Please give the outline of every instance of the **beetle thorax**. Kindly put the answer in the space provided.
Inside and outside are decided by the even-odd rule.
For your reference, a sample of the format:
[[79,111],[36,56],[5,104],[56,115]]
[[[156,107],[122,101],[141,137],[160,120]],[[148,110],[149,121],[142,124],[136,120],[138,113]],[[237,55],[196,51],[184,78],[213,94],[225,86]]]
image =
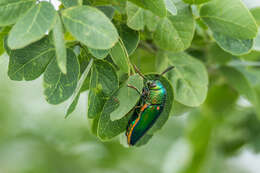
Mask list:
[[154,81],[148,81],[147,83],[147,87],[145,87],[144,92],[147,92],[146,101],[150,103],[151,104],[162,104],[164,102],[166,91],[164,87],[160,81],[156,80]]

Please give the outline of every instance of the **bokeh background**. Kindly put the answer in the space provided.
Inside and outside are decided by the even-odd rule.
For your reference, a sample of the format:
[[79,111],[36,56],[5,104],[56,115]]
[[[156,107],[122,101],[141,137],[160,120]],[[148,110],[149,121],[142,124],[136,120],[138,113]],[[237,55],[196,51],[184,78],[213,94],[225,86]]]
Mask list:
[[[260,123],[251,106],[245,99],[236,97],[227,85],[217,85],[209,90],[208,99],[202,109],[194,110],[187,110],[177,116],[171,116],[164,127],[159,131],[147,145],[139,148],[127,148],[120,144],[120,140],[125,140],[124,134],[110,142],[102,142],[90,133],[88,121],[86,117],[87,101],[87,93],[82,94],[77,109],[68,119],[63,118],[67,102],[58,106],[49,105],[44,98],[41,78],[32,82],[15,82],[10,80],[7,75],[8,57],[5,55],[0,58],[0,173],[116,173],[233,173],[260,173],[260,167],[260,127]],[[244,0],[248,7],[260,6],[260,0]],[[217,105],[218,116],[206,109],[212,104]],[[54,4],[58,5],[58,1],[52,0]],[[229,105],[235,99],[235,104]],[[136,52],[138,56],[142,53]]]

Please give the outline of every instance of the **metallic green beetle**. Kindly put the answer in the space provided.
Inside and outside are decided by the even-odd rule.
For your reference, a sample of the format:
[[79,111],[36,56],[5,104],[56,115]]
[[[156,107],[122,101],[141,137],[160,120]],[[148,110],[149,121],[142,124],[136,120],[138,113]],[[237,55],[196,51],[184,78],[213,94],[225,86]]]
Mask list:
[[[141,97],[137,105],[134,110],[134,112],[131,118],[128,123],[127,130],[126,128],[126,133],[128,145],[135,145],[141,138],[153,125],[161,114],[163,110],[165,103],[166,99],[166,95],[167,93],[165,88],[162,83],[158,80],[149,80],[144,77],[136,67],[136,71],[143,77],[145,81],[145,85],[141,94],[134,86],[128,85],[128,87],[130,87],[134,89],[139,93],[140,93]],[[175,67],[169,67],[160,75],[162,75]]]

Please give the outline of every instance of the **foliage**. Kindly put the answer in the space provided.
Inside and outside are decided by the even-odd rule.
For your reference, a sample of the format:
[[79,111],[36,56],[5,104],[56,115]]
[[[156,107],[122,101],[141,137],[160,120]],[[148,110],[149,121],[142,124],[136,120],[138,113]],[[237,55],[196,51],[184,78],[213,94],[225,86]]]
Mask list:
[[[1,0],[0,5],[0,12],[5,15],[0,16],[0,54],[6,52],[9,56],[8,76],[12,80],[20,81],[24,80],[29,81],[34,80],[43,75],[44,96],[49,104],[59,104],[71,98],[66,114],[66,118],[73,112],[77,104],[81,93],[88,90],[88,118],[91,122],[92,132],[102,140],[109,140],[123,132],[126,128],[131,112],[138,100],[138,94],[125,86],[130,83],[140,90],[143,86],[143,79],[135,72],[133,64],[137,65],[143,73],[148,74],[153,72],[152,79],[172,64],[176,68],[160,78],[165,83],[168,95],[163,115],[140,142],[144,145],[166,121],[169,115],[178,115],[190,112],[192,116],[200,115],[194,128],[187,134],[196,133],[203,133],[204,140],[209,141],[215,129],[222,127],[222,122],[228,121],[228,117],[238,112],[236,106],[242,98],[251,103],[249,114],[256,114],[260,119],[260,97],[259,92],[260,86],[253,77],[259,81],[259,69],[244,62],[248,61],[253,65],[260,60],[260,37],[258,33],[259,15],[259,8],[252,9],[252,13],[240,0],[131,0],[80,0],[74,1],[62,0],[58,10],[49,2],[39,2],[35,0]],[[205,153],[209,143],[192,143],[196,151],[190,161],[203,162],[204,156],[197,161],[196,159]],[[186,171],[193,170],[199,172],[200,168],[194,163]],[[239,134],[236,140],[246,143]],[[228,152],[238,149],[240,147],[231,147]],[[198,136],[188,138],[194,142]],[[248,108],[241,107],[246,113]],[[248,58],[255,54],[254,58]]]

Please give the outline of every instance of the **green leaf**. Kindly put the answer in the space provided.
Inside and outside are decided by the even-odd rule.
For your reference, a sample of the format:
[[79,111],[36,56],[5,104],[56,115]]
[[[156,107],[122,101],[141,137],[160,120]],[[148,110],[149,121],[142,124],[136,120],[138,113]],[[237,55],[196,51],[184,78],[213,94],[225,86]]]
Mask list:
[[[111,96],[106,102],[103,109],[102,114],[101,114],[97,124],[97,134],[100,139],[104,141],[107,140],[108,140],[118,135],[124,131],[125,131],[129,120],[132,114],[130,113],[125,116],[121,119],[120,120],[112,121],[110,119],[110,113],[114,111],[117,107],[118,106],[118,102]],[[113,95],[115,95],[114,93]]]
[[112,60],[113,58],[113,62],[119,67],[120,71],[121,71],[128,74],[130,73],[130,68],[129,59],[126,49],[123,44],[121,40],[111,49],[111,52],[110,53]]
[[110,20],[112,20],[115,13],[115,10],[113,6],[107,5],[103,5],[105,6],[96,6],[96,8],[97,8],[103,12]]
[[56,12],[54,8],[50,3],[46,2],[40,2],[40,3],[36,5],[32,8],[15,24],[10,32],[8,39],[8,44],[11,49],[15,49],[22,48],[36,41],[41,39],[52,27],[55,21],[57,16]]
[[0,3],[0,26],[5,26],[13,24],[17,22],[19,18],[25,14],[36,2],[35,0],[1,0]]
[[82,5],[83,1],[84,0],[60,0],[63,5],[67,8],[75,6]]
[[[126,130],[128,122],[133,112],[132,111],[119,120],[111,121],[110,116],[111,113],[118,108],[119,104],[118,100],[116,99],[119,93],[120,89],[113,93],[113,94],[105,104],[104,108],[100,117],[98,125],[98,137],[102,140],[108,140],[118,135]],[[147,132],[137,144],[137,146],[143,145],[143,144],[147,143],[151,136],[163,126],[167,120],[172,106],[173,94],[171,85],[170,85],[168,80],[162,76],[155,75],[153,74],[148,74],[150,75],[146,75],[149,79],[160,80],[165,87],[167,92],[167,96],[165,104],[163,111],[160,116],[155,123]]]
[[75,54],[71,49],[67,49],[67,73],[63,74],[60,70],[57,64],[57,60],[53,59],[51,63],[48,65],[46,70],[44,74],[44,84],[43,82],[44,90],[44,94],[46,98],[47,101],[51,104],[58,104],[66,100],[72,95],[76,88],[78,80],[80,69],[78,60]]
[[256,21],[258,26],[260,26],[260,7],[257,7],[250,10],[250,11],[254,17]]
[[254,91],[246,77],[240,72],[234,68],[230,67],[221,67],[220,69],[223,74],[225,77],[229,85],[233,87],[238,92],[243,96],[246,98],[253,104],[256,102],[255,92]]
[[128,80],[123,84],[117,92],[117,95],[113,97],[119,102],[119,106],[110,114],[110,119],[113,121],[120,119],[127,114],[130,110],[134,108],[140,98],[140,94],[135,90],[132,88],[130,88],[127,86],[128,84],[133,86],[137,88],[140,93],[142,93],[143,85],[143,78],[137,74],[136,75],[130,76]]
[[257,26],[255,21],[253,17],[249,11],[241,1],[242,0],[212,0],[212,1],[202,6],[200,11],[200,15],[203,20],[209,27],[213,32],[217,32],[228,36],[233,38],[240,39],[251,39],[255,37],[257,33]]
[[174,0],[164,0],[166,8],[171,15],[177,15],[177,9],[174,3]]
[[214,32],[213,35],[213,37],[216,41],[219,46],[225,51],[237,56],[249,53],[253,46],[253,39],[238,39],[230,37],[226,35],[224,35],[220,33]]
[[175,95],[175,100],[182,104],[187,106],[194,107],[201,105],[205,100],[207,95],[208,85],[208,76],[207,71],[203,63],[187,54],[183,53],[179,53],[173,54],[175,53],[164,53],[158,60],[159,63],[158,66],[161,70],[165,69],[172,64],[175,68],[166,74],[168,78],[171,82],[173,86]]
[[119,34],[127,51],[128,55],[130,55],[134,52],[138,45],[140,40],[140,35],[138,31],[133,30],[129,28],[125,25],[121,25],[119,29]]
[[177,2],[176,5],[178,12],[179,13],[175,16],[168,14],[167,18],[162,18],[160,21],[154,34],[154,40],[157,45],[161,48],[167,50],[178,52],[182,51],[188,48],[190,45],[193,38],[194,33],[195,29],[195,23],[190,9],[188,5],[187,5],[182,2]]
[[53,30],[53,37],[55,48],[56,55],[58,66],[63,73],[66,74],[67,69],[66,68],[67,62],[66,53],[65,40],[64,42],[63,26],[60,17],[61,16],[58,16],[55,24]]
[[5,38],[8,34],[11,28],[7,26],[8,27],[0,28],[0,56],[5,52],[4,45]]
[[209,0],[182,0],[186,3],[193,4],[200,4],[205,3],[211,1]]
[[55,50],[48,37],[44,37],[44,38],[24,48],[15,50],[11,50],[7,48],[7,51],[10,57],[9,65],[8,70],[8,75],[10,79],[19,81],[24,80],[28,81],[33,80],[39,77],[45,70],[51,59],[55,58]]
[[115,70],[113,66],[109,63],[105,61],[99,60],[95,60],[95,61],[92,67],[91,76],[90,89],[88,99],[89,100],[88,105],[88,117],[92,119],[99,117],[100,114],[107,99],[109,98],[113,91],[117,89],[119,84],[117,75]]
[[84,82],[86,79],[89,73],[93,63],[93,59],[92,58],[89,62],[88,66],[86,68],[82,74],[77,84],[77,86],[74,92],[73,93],[73,94],[68,105],[69,105],[66,110],[66,114],[65,117],[66,119],[69,115],[70,114],[75,110],[80,94],[80,92],[83,86]]
[[127,21],[127,25],[131,28],[135,30],[143,30],[144,28],[145,23],[144,22],[144,10],[141,8],[140,8],[134,4],[128,1],[126,5]]
[[[80,74],[82,75],[86,69],[89,64],[90,60],[94,57],[90,55],[85,47],[84,46],[81,50],[80,48],[80,55],[79,53],[78,58],[80,66]],[[85,80],[81,89],[81,92],[83,92],[89,89],[90,85],[90,82],[91,72],[90,70],[89,74]]]
[[99,49],[92,49],[90,48],[88,49],[91,54],[98,59],[103,59],[109,54],[110,50],[111,49],[103,49],[105,50]]
[[72,99],[72,103],[70,103],[66,109],[65,118],[66,118],[75,110],[78,103],[78,101],[80,97],[80,92],[77,96],[76,94],[76,97]]
[[146,9],[150,10],[152,12],[157,15],[161,17],[165,17],[167,13],[167,11],[165,5],[164,0],[142,0],[144,1],[136,0],[130,0],[130,1],[143,8]]
[[62,15],[64,23],[68,31],[78,40],[90,48],[97,49],[108,49],[114,46],[115,44],[118,40],[118,34],[116,29],[109,19],[100,11],[98,9],[88,6],[78,6],[76,7],[72,7],[62,11]]

